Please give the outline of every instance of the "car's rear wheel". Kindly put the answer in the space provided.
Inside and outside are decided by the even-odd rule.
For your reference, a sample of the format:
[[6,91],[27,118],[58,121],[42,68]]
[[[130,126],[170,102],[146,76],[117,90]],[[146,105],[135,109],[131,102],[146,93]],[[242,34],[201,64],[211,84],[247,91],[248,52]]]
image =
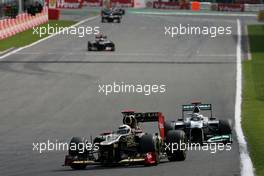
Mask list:
[[174,127],[172,122],[170,121],[165,121],[164,124],[164,130],[165,138],[166,136],[168,132],[168,131],[173,130],[174,130]]
[[181,130],[169,130],[166,137],[166,145],[170,147],[166,148],[166,151],[168,158],[169,161],[182,161],[186,159],[186,148],[180,148],[181,145],[187,145],[185,132]]

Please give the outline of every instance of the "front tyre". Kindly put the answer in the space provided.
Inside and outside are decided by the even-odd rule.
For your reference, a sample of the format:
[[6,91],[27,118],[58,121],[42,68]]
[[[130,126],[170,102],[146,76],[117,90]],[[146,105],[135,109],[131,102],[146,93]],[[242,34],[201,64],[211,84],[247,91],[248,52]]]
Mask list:
[[[70,142],[69,147],[69,149],[68,154],[72,157],[78,158],[76,159],[78,160],[82,160],[82,161],[87,159],[88,155],[87,151],[80,150],[79,151],[78,146],[85,145],[83,139],[79,137],[73,137]],[[69,166],[73,169],[76,170],[81,170],[86,168],[87,164],[81,163],[73,163]]]
[[[166,148],[166,151],[168,158],[169,161],[184,161],[186,158],[186,154],[187,142],[185,132],[181,130],[171,130],[167,132],[166,140],[167,146],[171,146],[168,148]],[[185,146],[186,148],[181,149],[181,144],[185,144]]]
[[155,157],[155,164],[154,162],[150,163],[145,163],[146,166],[155,165],[157,165],[158,164],[160,160],[159,158],[159,154],[160,152],[158,150],[159,147],[156,145],[159,145],[157,139],[158,138],[154,138],[153,135],[149,134],[146,134],[141,137],[140,142],[139,149],[142,154],[152,155],[152,157]]
[[88,164],[72,164],[70,167],[75,170],[82,170],[86,169],[87,165]]
[[111,51],[115,51],[115,45],[113,43],[111,46]]
[[219,131],[220,135],[228,135],[232,133],[232,130],[230,124],[229,125],[228,121],[224,120],[219,120]]
[[90,51],[92,51],[92,45],[89,40],[87,47],[87,50]]

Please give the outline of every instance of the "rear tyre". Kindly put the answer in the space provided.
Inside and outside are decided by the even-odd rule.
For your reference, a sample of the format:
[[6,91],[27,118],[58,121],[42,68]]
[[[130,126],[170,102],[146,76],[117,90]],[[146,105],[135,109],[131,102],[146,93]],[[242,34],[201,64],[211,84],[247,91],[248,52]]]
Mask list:
[[165,138],[167,134],[170,130],[174,130],[174,127],[172,122],[170,121],[165,121],[164,124],[164,130]]
[[[166,138],[166,142],[170,147],[170,149],[166,149],[166,151],[168,158],[169,161],[182,161],[186,159],[186,148],[185,150],[181,150],[180,148],[180,144],[187,144],[186,141],[187,141],[186,138],[185,132],[181,130],[170,130],[167,134]],[[172,145],[174,145],[176,150],[172,150]],[[177,145],[177,149],[176,147]]]

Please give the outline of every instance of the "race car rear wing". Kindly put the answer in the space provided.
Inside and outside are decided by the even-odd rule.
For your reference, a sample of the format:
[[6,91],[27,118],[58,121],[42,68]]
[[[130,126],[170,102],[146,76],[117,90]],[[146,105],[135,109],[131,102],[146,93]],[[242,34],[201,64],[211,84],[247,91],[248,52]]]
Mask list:
[[212,104],[203,104],[200,102],[193,102],[193,103],[186,105],[182,105],[182,117],[184,117],[184,112],[189,111],[195,112],[198,107],[198,110],[206,111],[210,111],[211,115],[211,119],[212,117]]
[[164,139],[165,136],[164,131],[164,126],[165,118],[161,112],[145,112],[145,113],[130,111],[125,111],[121,113],[125,116],[128,115],[134,115],[137,122],[142,122],[140,123],[149,122],[158,122],[158,126],[161,138]]

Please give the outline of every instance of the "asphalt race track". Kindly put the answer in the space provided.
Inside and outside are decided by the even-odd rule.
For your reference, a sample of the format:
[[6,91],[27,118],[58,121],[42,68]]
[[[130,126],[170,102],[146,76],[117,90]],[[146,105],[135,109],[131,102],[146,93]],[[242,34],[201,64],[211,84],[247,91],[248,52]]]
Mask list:
[[[0,152],[0,175],[5,176],[133,176],[169,176],[173,175],[186,176],[240,176],[240,162],[237,142],[235,136],[231,151],[222,151],[212,154],[208,151],[189,151],[185,162],[170,162],[164,161],[160,165],[152,167],[136,166],[108,168],[93,166],[81,171],[74,171],[69,168],[62,167],[66,151],[51,151],[40,154],[33,150],[32,142],[52,140],[68,142],[72,136],[86,136],[95,135],[103,131],[113,129],[122,123],[121,111],[128,108],[140,111],[162,111],[167,119],[173,120],[181,114],[180,105],[196,100],[213,104],[215,116],[221,119],[227,119],[234,124],[234,112],[235,96],[237,25],[235,19],[222,18],[216,19],[210,17],[158,16],[127,14],[121,24],[101,24],[99,18],[87,22],[81,25],[100,26],[101,31],[108,35],[108,38],[116,43],[116,49],[115,53],[105,52],[86,52],[87,41],[92,40],[94,36],[82,37],[59,35],[44,41],[32,47],[20,51],[2,60],[0,64],[0,139],[1,143]],[[232,35],[222,37],[212,38],[201,36],[185,36],[173,38],[164,35],[164,25],[174,26],[180,23],[201,26],[220,25],[232,27]],[[130,84],[166,84],[166,92],[161,94],[152,94],[148,96],[138,93],[126,93],[105,95],[98,92],[98,84],[110,84],[115,81]],[[156,131],[150,128],[154,126],[146,124],[146,131]]]

